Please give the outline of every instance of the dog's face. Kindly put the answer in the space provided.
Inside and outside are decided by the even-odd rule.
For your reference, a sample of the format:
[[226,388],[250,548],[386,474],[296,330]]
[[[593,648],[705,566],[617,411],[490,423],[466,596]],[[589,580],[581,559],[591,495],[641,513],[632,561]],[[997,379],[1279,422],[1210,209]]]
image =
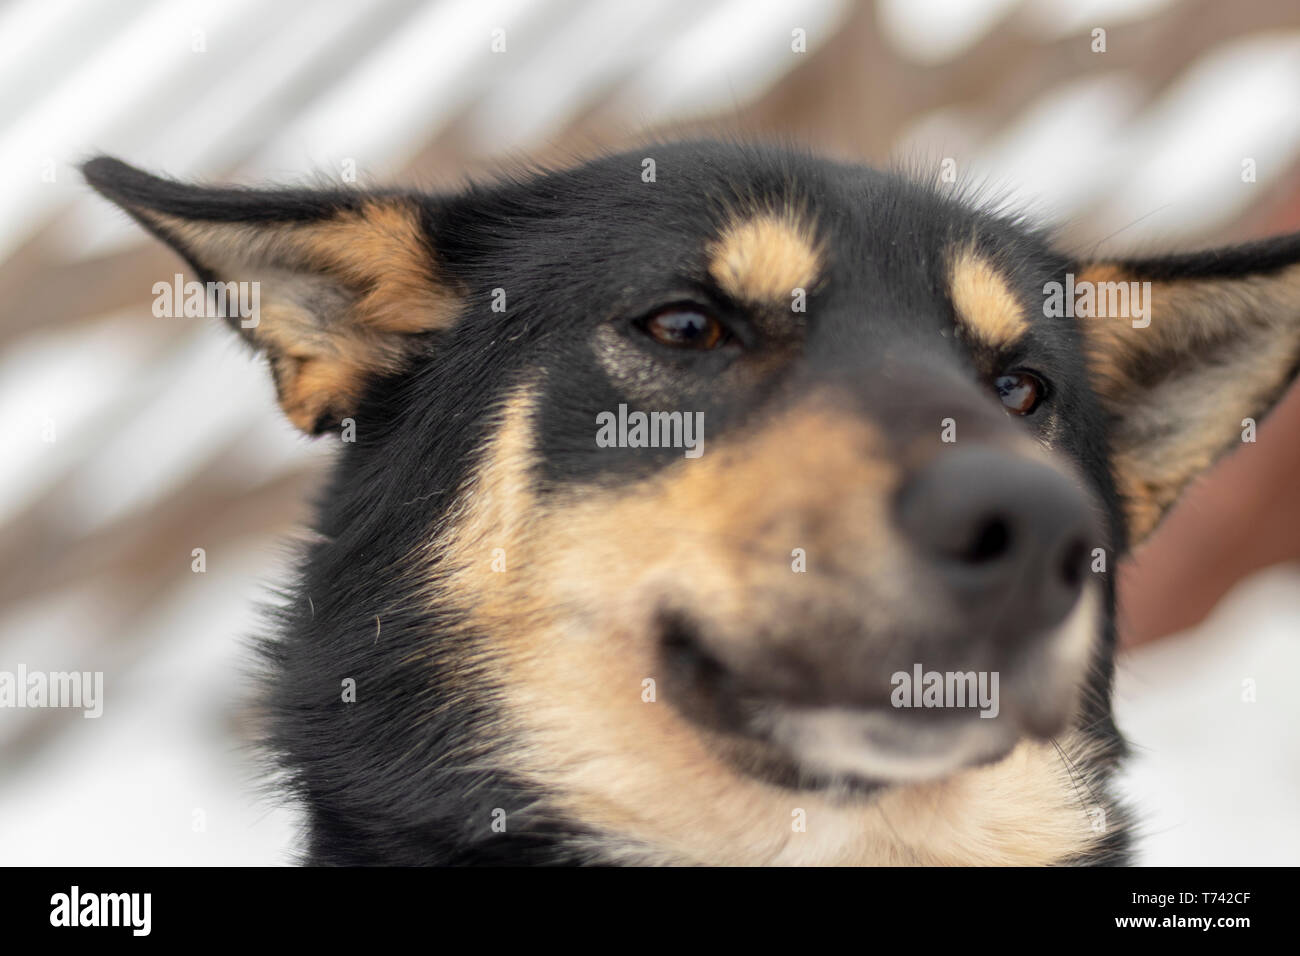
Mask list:
[[[662,155],[653,185],[606,166],[574,176],[556,212],[515,231],[494,277],[510,308],[534,312],[534,357],[509,391],[498,441],[480,469],[480,481],[512,480],[521,495],[511,515],[486,498],[466,498],[484,511],[451,535],[459,562],[478,571],[457,585],[522,657],[539,667],[531,678],[544,690],[571,675],[581,680],[557,698],[567,708],[596,688],[633,705],[619,723],[666,710],[744,772],[804,785],[925,779],[1004,756],[1024,736],[1048,737],[1064,731],[1099,645],[1100,584],[1089,572],[1093,548],[1110,548],[1101,418],[1087,383],[1078,331],[1071,322],[1043,319],[1042,289],[1066,267],[1042,242],[1007,223],[983,220],[932,194],[858,167],[779,168],[757,158],[711,166],[684,150]],[[927,671],[999,675],[998,711],[894,707],[894,674]],[[635,412],[672,415],[646,421],[644,447],[632,447]],[[491,572],[491,546],[505,549],[508,577]],[[654,681],[655,708],[640,698],[646,680]]]
[[[415,697],[386,689],[382,725],[425,722],[423,679],[454,728],[435,751],[518,782],[539,819],[573,821],[604,859],[1030,861],[1077,857],[1101,841],[1088,813],[1097,769],[1109,754],[1110,570],[1127,543],[1144,537],[1185,485],[1281,396],[1300,356],[1295,239],[1211,256],[1106,264],[1076,263],[1024,225],[891,175],[766,149],[688,143],[454,196],[199,190],[153,179],[105,160],[87,167],[93,183],[184,254],[205,279],[261,283],[261,314],[240,331],[268,355],[284,410],[305,431],[352,430],[307,574],[312,589],[347,578],[333,603],[314,593],[312,628],[333,634],[338,661],[317,644],[313,666],[337,680],[377,662],[353,647],[386,612],[398,620],[397,661],[383,664]],[[825,827],[815,839],[792,842],[791,818],[812,808]],[[309,794],[338,787],[328,776],[304,783]],[[935,816],[969,815],[935,836]],[[958,676],[934,689],[923,675]],[[1090,766],[1070,780],[1071,756]],[[298,770],[325,774],[308,756]]]

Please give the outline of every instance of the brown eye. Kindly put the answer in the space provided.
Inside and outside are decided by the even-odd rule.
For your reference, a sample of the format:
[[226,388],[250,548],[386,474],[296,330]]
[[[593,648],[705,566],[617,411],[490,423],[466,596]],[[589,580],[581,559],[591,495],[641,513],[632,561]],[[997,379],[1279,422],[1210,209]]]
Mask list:
[[660,312],[649,318],[644,325],[645,330],[653,339],[661,344],[679,349],[710,350],[720,345],[726,337],[726,328],[713,316],[688,308],[671,308]]
[[1022,370],[1016,370],[1000,376],[995,380],[994,385],[1003,404],[1009,412],[1019,415],[1028,415],[1036,409],[1045,395],[1046,387],[1041,378],[1030,372]]

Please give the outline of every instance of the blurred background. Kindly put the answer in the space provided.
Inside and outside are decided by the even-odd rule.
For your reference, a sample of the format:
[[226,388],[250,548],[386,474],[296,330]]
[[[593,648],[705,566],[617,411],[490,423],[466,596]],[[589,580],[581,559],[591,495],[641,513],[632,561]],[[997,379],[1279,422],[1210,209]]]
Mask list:
[[[9,0],[0,18],[0,669],[104,671],[104,716],[89,720],[73,709],[0,709],[0,864],[289,863],[298,821],[262,793],[248,752],[250,637],[306,515],[305,499],[329,465],[331,443],[302,439],[278,414],[266,371],[223,328],[151,315],[151,287],[183,266],[85,188],[74,164],[100,150],[185,178],[254,183],[330,177],[446,188],[526,158],[560,164],[667,132],[737,132],[804,143],[836,157],[874,162],[952,159],[960,178],[984,182],[1033,214],[1059,222],[1073,251],[1115,253],[1223,242],[1300,228],[1300,6],[1292,0],[643,0],[634,4],[592,0],[117,0]],[[1300,692],[1300,394],[1295,391],[1269,421],[1190,495],[1120,578],[1124,643],[1116,710],[1137,751],[1124,782],[1142,815],[1141,863],[1300,864]],[[193,549],[205,549],[206,572],[192,571]]]

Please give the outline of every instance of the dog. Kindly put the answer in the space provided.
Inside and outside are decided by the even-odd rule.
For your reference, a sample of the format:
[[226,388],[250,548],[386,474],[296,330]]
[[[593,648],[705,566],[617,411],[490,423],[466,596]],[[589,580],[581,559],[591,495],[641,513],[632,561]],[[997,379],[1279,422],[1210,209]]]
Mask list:
[[773,145],[694,141],[661,144],[555,171],[531,171],[443,194],[353,187],[254,189],[187,185],[99,156],[82,167],[89,183],[182,257],[205,284],[255,283],[257,316],[217,309],[268,365],[284,415],[306,434],[335,436],[340,451],[291,589],[264,644],[266,739],[286,795],[306,810],[306,864],[1119,865],[1130,860],[1133,816],[1112,785],[1126,746],[1111,716],[1116,561],[1148,536],[1185,487],[1277,403],[1300,367],[1300,234],[1194,253],[1098,260],[1060,252],[1051,233],[943,185]]

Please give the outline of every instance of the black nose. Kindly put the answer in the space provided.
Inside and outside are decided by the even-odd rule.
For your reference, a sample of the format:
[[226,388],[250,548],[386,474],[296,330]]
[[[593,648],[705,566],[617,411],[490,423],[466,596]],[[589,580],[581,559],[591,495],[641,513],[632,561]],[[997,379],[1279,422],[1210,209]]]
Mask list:
[[972,445],[944,450],[903,484],[897,503],[897,522],[921,558],[931,567],[949,593],[980,619],[995,622],[1010,634],[1032,634],[1060,623],[1075,604],[1082,588],[1094,536],[1090,503],[1081,488],[1065,474],[1045,465],[989,445]]

